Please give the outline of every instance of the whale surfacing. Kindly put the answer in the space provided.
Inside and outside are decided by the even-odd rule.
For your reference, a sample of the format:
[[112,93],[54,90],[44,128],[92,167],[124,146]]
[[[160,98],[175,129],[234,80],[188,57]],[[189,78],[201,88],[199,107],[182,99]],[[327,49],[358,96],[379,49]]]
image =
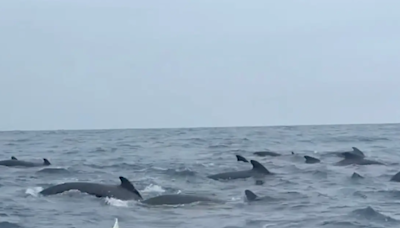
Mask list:
[[335,164],[335,165],[340,166],[353,165],[351,164],[360,165],[383,165],[383,163],[376,161],[365,159],[357,154],[355,154],[352,152],[343,152],[342,154],[344,157],[344,159],[336,163]]
[[261,157],[270,156],[274,157],[278,156],[281,156],[281,154],[275,152],[269,151],[256,151],[258,152],[254,152],[253,154]]
[[0,161],[0,165],[10,167],[36,167],[47,166],[51,165],[51,164],[48,159],[44,158],[43,157],[43,162],[39,163],[40,162],[31,162],[27,161],[19,160],[14,156],[12,156],[11,159],[7,160],[4,160]]
[[142,203],[150,205],[178,205],[189,204],[197,202],[205,202],[218,203],[222,203],[225,201],[210,198],[206,197],[192,195],[180,194],[169,194],[167,195],[163,195],[157,196],[141,201]]
[[400,182],[400,172],[397,173],[389,180],[395,182]]
[[236,179],[247,178],[252,177],[256,175],[268,175],[272,174],[270,171],[257,161],[253,160],[250,160],[251,165],[252,163],[253,168],[249,170],[239,171],[226,172],[212,175],[209,175],[208,178],[216,180],[221,180],[226,179],[224,180],[231,179]]
[[358,179],[363,179],[365,178],[356,172],[353,172],[352,177],[351,175],[351,179],[357,180]]
[[[221,203],[225,203],[225,201],[217,199],[201,196],[192,195],[186,194],[168,194],[164,195],[161,195],[153,197],[146,199],[141,198],[137,200],[142,204],[151,205],[180,205],[189,204],[197,202]],[[139,191],[138,194],[140,195]]]
[[69,182],[52,186],[41,191],[40,194],[45,196],[57,194],[72,190],[77,190],[81,192],[96,196],[97,197],[107,197],[114,198],[122,200],[136,200],[143,199],[139,192],[135,188],[133,185],[127,178],[120,176],[119,178],[121,182],[119,185],[109,185],[96,183],[84,182]]
[[309,156],[305,155],[304,157],[306,161],[305,162],[305,163],[309,164],[313,164],[321,162],[320,161],[319,159]]
[[352,147],[352,151],[343,152],[339,152],[337,155],[341,157],[345,157],[349,155],[347,154],[353,154],[351,155],[358,156],[360,158],[365,158],[365,156],[363,152],[359,149],[356,147]]

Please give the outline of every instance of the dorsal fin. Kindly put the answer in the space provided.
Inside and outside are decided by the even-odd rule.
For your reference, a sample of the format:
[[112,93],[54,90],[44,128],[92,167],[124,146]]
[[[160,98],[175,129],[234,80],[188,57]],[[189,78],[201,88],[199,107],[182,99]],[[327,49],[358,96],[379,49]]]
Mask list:
[[248,201],[253,201],[257,199],[258,197],[255,193],[249,190],[245,190],[245,194]]
[[364,153],[362,151],[355,147],[352,147],[353,151],[353,152],[355,155],[359,155],[361,157],[365,157]]
[[14,156],[13,157],[12,155],[11,160],[19,160]]
[[51,164],[48,159],[44,158],[43,159],[43,164],[46,165],[51,165]]
[[359,157],[361,156],[355,154],[351,152],[344,152],[342,153],[345,159],[362,159],[362,157]]
[[124,188],[136,194],[141,198],[139,199],[143,199],[141,195],[136,189],[134,186],[127,178],[120,176],[119,178],[121,182],[120,186],[123,188]]
[[309,156],[305,155],[304,158],[307,160],[305,162],[310,164],[314,163],[318,163],[321,161],[319,159]]
[[269,170],[266,168],[261,164],[258,161],[252,160],[249,162],[251,163],[253,167],[253,171],[254,170],[258,172],[263,173],[270,174]]
[[353,179],[362,179],[365,178],[356,172],[353,172],[352,176],[350,177]]
[[293,156],[295,154],[292,150],[291,153]]
[[237,161],[240,161],[248,163],[248,160],[242,156],[240,155],[236,155]]
[[400,182],[400,172],[399,172],[395,174],[390,180],[391,181]]

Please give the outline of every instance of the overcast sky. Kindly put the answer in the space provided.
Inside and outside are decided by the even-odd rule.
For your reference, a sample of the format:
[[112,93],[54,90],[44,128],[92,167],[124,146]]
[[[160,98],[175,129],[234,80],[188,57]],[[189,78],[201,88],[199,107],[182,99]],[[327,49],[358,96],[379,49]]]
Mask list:
[[400,1],[352,0],[267,1],[263,0],[203,0],[199,1],[177,0],[98,0],[16,0],[8,1],[2,0],[0,11],[0,130],[140,128],[234,126],[400,122]]

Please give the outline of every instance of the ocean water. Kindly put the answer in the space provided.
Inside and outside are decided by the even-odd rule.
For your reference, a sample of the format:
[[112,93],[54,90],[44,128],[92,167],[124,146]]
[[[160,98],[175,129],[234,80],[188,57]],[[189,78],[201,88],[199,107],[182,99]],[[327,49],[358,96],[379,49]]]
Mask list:
[[[1,160],[15,156],[21,160],[39,160],[46,157],[53,163],[50,167],[20,168],[0,167],[0,228],[111,228],[116,217],[121,228],[135,227],[218,228],[261,227],[297,228],[302,227],[352,228],[365,227],[376,228],[400,227],[400,183],[390,182],[391,176],[400,171],[400,124],[380,125],[351,125],[223,128],[122,130],[48,131],[24,131],[0,132]],[[119,176],[128,177],[145,198],[168,193],[183,193],[209,196],[227,200],[225,204],[199,204],[175,206],[146,206],[134,201],[127,202],[114,199],[103,199],[75,192],[44,197],[37,194],[40,190],[51,185],[69,181],[88,181],[119,184]],[[266,177],[264,185],[256,185],[254,179],[219,181],[208,179],[207,175],[225,171],[249,169],[251,164],[236,161],[235,153],[258,161],[277,175]],[[332,164],[342,159],[331,153],[337,151],[349,151],[354,146],[362,150],[368,158],[380,161],[386,165],[352,166],[339,167]],[[260,196],[268,196],[271,200],[250,203],[245,200],[244,192],[247,188]],[[267,149],[283,154],[278,157],[256,157],[253,152]],[[304,164],[304,155],[315,156],[323,161],[319,164]],[[366,178],[356,181],[350,178],[354,171]]]

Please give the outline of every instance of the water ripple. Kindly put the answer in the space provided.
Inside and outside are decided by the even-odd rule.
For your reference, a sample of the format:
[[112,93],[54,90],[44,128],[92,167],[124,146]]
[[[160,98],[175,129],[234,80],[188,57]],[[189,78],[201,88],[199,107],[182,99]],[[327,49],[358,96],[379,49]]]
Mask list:
[[[399,227],[400,184],[388,181],[398,170],[400,145],[398,141],[399,125],[343,125],[339,126],[297,126],[275,127],[128,130],[60,131],[20,131],[0,132],[1,159],[8,159],[12,156],[32,160],[48,157],[52,163],[52,167],[37,167],[26,169],[1,167],[0,186],[0,228],[17,227],[65,228],[76,227],[88,228],[112,227],[115,217],[119,219],[120,227],[178,227],[192,228],[211,227],[223,228],[262,227],[328,227],[373,228]],[[158,207],[144,206],[134,202],[125,202],[112,199],[103,200],[83,194],[72,193],[49,197],[40,196],[38,192],[44,187],[68,181],[87,181],[118,184],[120,175],[125,175],[146,198],[162,194],[196,194],[215,197],[228,201],[222,205],[205,205],[197,204],[174,207]],[[206,175],[221,172],[251,169],[250,163],[236,162],[235,153],[258,161],[276,174],[261,179],[251,178],[245,180],[219,181],[208,179]],[[339,167],[332,164],[342,159],[336,155],[342,151],[349,151],[354,146],[364,151],[367,157],[385,162],[386,166],[349,166]],[[245,201],[244,192],[247,188],[268,200],[251,203]],[[256,157],[253,152],[268,149],[283,155],[276,157]],[[321,158],[321,164],[304,164],[304,154]],[[350,177],[355,171],[365,178],[356,181]]]

